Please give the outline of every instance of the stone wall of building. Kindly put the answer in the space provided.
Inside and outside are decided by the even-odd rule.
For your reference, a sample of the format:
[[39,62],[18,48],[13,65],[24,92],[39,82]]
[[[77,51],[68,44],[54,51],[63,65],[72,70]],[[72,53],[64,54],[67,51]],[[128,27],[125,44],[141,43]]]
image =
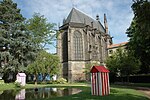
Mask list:
[[62,73],[61,73],[63,78],[67,79],[68,81],[68,62],[63,62],[62,65]]
[[77,80],[75,81],[80,81],[85,80],[85,72],[84,74],[85,70],[85,62],[83,61],[72,61],[71,64],[70,68],[71,66],[72,80],[72,81]]
[[[91,18],[90,17],[74,8],[72,10],[63,24],[60,28],[60,34],[58,37],[57,52],[61,60],[63,72],[62,76],[68,80],[69,81],[78,81],[85,80],[86,78],[84,71],[85,71],[85,67],[87,63],[90,64],[94,62],[95,62],[100,65],[103,64],[104,64],[104,60],[106,59],[107,55],[107,45],[110,43],[111,39],[109,35],[107,34],[106,29],[108,30],[107,26],[105,26],[106,28],[103,27],[98,18],[95,20]],[[79,41],[81,42],[77,48],[81,47],[82,47],[82,53],[76,53],[76,46],[74,36],[76,33],[77,31],[81,38],[79,36],[78,38],[83,41]],[[82,57],[78,59],[75,58],[81,56],[75,54],[82,54]],[[81,52],[81,48],[79,49]],[[104,23],[107,24],[107,22]]]

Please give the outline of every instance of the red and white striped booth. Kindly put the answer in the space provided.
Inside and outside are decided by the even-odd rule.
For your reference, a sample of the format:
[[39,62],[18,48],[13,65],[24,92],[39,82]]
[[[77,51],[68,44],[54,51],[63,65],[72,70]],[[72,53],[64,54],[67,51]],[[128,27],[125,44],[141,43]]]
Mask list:
[[91,70],[91,91],[92,95],[101,95],[102,96],[110,94],[110,90],[109,79],[109,70],[108,70],[103,66],[93,66]]

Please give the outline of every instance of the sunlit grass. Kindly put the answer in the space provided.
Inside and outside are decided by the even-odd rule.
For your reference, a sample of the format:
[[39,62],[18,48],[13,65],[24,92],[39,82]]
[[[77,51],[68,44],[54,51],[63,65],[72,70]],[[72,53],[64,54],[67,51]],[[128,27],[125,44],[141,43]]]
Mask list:
[[[26,86],[22,88],[33,88],[40,87],[44,87],[49,86],[54,87],[58,86],[56,87],[61,86],[61,87],[66,86],[71,86],[69,87],[74,86],[87,86],[90,84],[80,83],[74,83],[70,84],[69,83],[65,84],[36,84],[38,85],[32,84],[26,84]],[[10,84],[6,83],[4,84],[0,84],[0,91],[4,90],[17,89],[19,88],[16,88],[14,83],[8,83]]]
[[10,84],[6,83],[4,84],[0,84],[0,91],[5,90],[11,89],[15,89],[16,88],[14,84],[12,83],[8,83]]

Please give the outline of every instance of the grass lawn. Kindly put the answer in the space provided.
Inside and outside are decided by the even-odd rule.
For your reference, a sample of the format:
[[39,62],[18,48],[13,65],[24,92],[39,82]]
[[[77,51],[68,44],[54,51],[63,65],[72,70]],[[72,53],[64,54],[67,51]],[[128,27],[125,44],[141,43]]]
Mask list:
[[[137,91],[136,90],[123,87],[123,88],[119,86],[114,85],[114,86],[111,87],[111,94],[107,96],[92,96],[90,91],[91,91],[90,85],[88,84],[80,83],[77,83],[73,84],[55,84],[57,85],[53,84],[43,85],[38,85],[38,87],[64,87],[71,88],[69,87],[78,88],[82,90],[82,92],[80,92],[80,93],[68,96],[58,97],[46,99],[37,99],[40,100],[149,100],[148,98],[144,96],[141,92]],[[14,85],[12,84],[0,84],[0,90],[12,89],[16,89]],[[27,84],[25,88],[33,88],[36,87],[32,84]]]

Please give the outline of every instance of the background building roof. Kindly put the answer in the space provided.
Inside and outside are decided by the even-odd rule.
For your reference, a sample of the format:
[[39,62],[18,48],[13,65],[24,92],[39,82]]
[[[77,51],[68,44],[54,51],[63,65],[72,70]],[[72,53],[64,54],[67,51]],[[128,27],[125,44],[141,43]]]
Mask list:
[[108,48],[108,49],[112,48],[121,47],[119,46],[124,46],[129,42],[124,42],[122,43],[109,45]]

